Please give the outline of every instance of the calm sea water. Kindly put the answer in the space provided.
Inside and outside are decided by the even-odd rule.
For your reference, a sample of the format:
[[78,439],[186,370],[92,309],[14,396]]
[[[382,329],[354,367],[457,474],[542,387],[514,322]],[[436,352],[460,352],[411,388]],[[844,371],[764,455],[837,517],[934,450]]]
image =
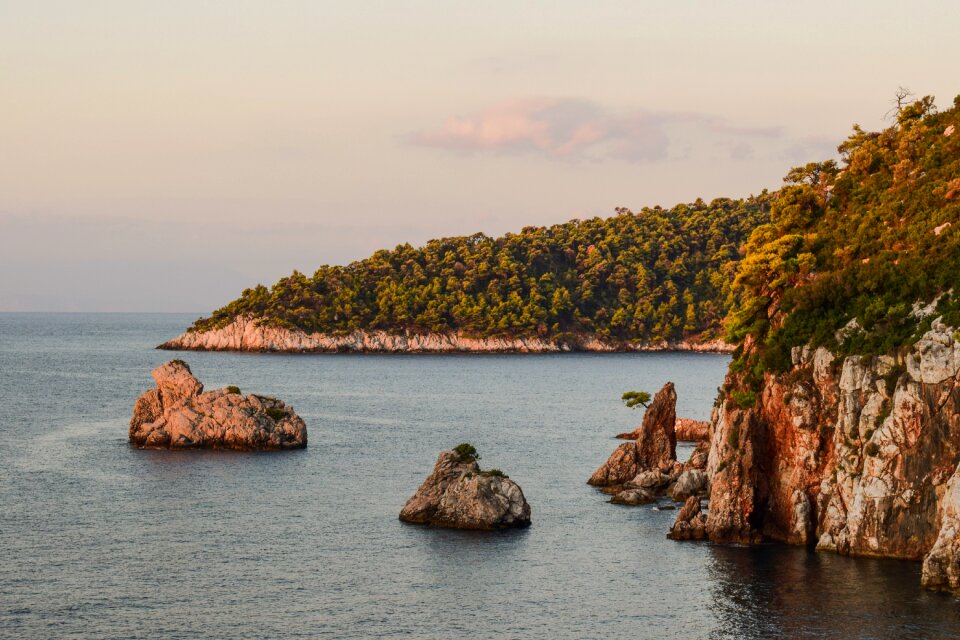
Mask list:
[[[584,481],[618,444],[611,435],[635,427],[640,416],[621,406],[618,395],[629,388],[655,391],[668,379],[677,383],[679,414],[705,419],[728,361],[724,356],[683,354],[517,356],[303,356],[181,353],[209,389],[235,383],[245,391],[276,394],[293,405],[308,424],[310,445],[305,451],[263,454],[141,451],[128,447],[125,431],[135,397],[152,384],[148,371],[173,355],[151,347],[181,330],[193,317],[169,315],[0,314],[0,638],[287,638],[450,637],[575,638],[957,637],[960,633],[960,600],[918,589],[919,567],[916,563],[838,557],[785,546],[738,548],[665,540],[675,512],[612,506]],[[438,452],[462,441],[475,443],[486,466],[502,468],[521,484],[533,509],[533,526],[525,531],[488,534],[429,529],[399,523],[397,513],[431,468]]]

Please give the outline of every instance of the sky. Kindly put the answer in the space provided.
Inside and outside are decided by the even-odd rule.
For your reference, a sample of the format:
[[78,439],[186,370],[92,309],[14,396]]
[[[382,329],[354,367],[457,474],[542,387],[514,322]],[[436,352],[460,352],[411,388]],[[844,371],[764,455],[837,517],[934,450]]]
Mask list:
[[648,206],[743,196],[778,187],[791,166],[832,157],[854,122],[874,131],[884,127],[894,94],[902,86],[947,108],[959,91],[960,3],[949,1],[686,2],[681,0],[477,2],[445,1],[106,1],[0,0],[0,311],[177,311],[206,314],[257,283],[269,284],[297,269],[309,275],[321,264],[344,264],[398,244],[481,231],[491,235]]

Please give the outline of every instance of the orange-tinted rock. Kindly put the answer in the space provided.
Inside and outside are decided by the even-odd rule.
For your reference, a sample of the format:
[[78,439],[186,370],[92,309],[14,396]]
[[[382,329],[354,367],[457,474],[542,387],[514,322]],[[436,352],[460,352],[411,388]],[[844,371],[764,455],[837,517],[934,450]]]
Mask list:
[[456,451],[444,451],[439,455],[433,471],[404,506],[399,517],[402,521],[418,524],[428,524],[450,528],[488,530],[530,526],[531,510],[519,486],[505,475],[482,472],[474,458],[462,458]]
[[266,450],[300,448],[307,445],[306,425],[292,409],[278,399],[256,395],[243,395],[222,390],[203,392],[203,386],[193,375],[186,363],[174,359],[151,372],[158,388],[148,390],[136,400],[129,430],[129,439],[133,445],[145,448],[212,448],[250,450]]
[[651,469],[657,469],[667,473],[672,473],[676,455],[676,440],[674,428],[675,422],[676,393],[673,383],[668,382],[656,395],[645,412],[636,440],[621,444],[604,464],[594,472],[587,483],[596,486],[622,485],[634,479],[638,474]]
[[630,480],[636,476],[638,471],[636,442],[627,442],[619,446],[602,466],[596,470],[588,481],[590,485],[599,486],[620,485]]
[[[816,543],[818,550],[849,554],[924,560],[923,584],[932,588],[956,590],[960,587],[960,482],[951,480],[960,461],[960,346],[955,329],[934,319],[929,330],[906,352],[890,356],[837,358],[825,349],[795,348],[792,354],[792,367],[782,375],[766,374],[752,406],[740,406],[729,396],[717,410],[708,467],[712,482],[707,528],[711,541],[754,542],[767,538],[797,544]],[[727,384],[739,385],[738,377],[730,375]]]
[[710,423],[706,421],[698,421],[687,418],[677,417],[675,427],[676,439],[683,441],[705,441],[709,440],[709,429]]
[[700,498],[696,496],[690,496],[678,513],[674,524],[667,537],[674,540],[703,540],[707,538],[706,525],[706,520],[701,510]]
[[654,468],[671,463],[676,460],[676,436],[675,432],[677,395],[673,383],[669,381],[655,396],[644,415],[640,434],[636,441],[637,453],[637,463],[640,468]]

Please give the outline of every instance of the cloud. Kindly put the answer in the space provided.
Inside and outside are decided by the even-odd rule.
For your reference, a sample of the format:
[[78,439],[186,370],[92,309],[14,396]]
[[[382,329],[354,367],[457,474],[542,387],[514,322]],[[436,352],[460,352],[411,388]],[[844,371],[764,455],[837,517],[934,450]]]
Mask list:
[[754,141],[769,143],[784,139],[783,129],[776,127],[746,127],[733,124],[720,117],[694,112],[674,112],[639,109],[614,110],[585,99],[567,98],[538,98],[497,103],[473,115],[449,118],[441,127],[412,134],[406,138],[410,144],[441,149],[463,155],[482,153],[511,154],[535,154],[561,160],[601,160],[612,159],[636,163],[657,161],[688,155],[691,149],[710,147],[725,149],[724,155],[733,159],[746,159],[754,156]]

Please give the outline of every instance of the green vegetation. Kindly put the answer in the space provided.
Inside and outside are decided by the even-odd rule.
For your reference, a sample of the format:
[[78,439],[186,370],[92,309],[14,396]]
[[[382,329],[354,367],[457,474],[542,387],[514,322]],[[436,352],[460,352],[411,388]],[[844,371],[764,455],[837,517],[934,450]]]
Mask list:
[[[747,241],[728,305],[733,309],[727,321],[728,339],[748,347],[737,352],[731,368],[745,388],[757,389],[764,371],[785,371],[791,364],[791,347],[807,344],[827,347],[840,355],[895,353],[913,343],[930,325],[932,317],[942,316],[947,324],[960,327],[960,288],[956,288],[960,271],[960,95],[949,110],[938,113],[930,96],[900,108],[895,124],[880,133],[868,133],[855,124],[852,135],[839,147],[841,162],[815,162],[793,170],[785,177],[786,184],[770,201],[770,221],[757,227]],[[933,316],[914,313],[914,303],[936,305]]]
[[484,475],[507,478],[508,476],[499,469],[494,468],[480,472]]
[[225,392],[229,394],[240,394],[241,392],[240,388],[238,386],[234,385],[230,385],[225,388]]
[[275,421],[279,421],[287,417],[287,413],[284,409],[277,407],[271,407],[266,409],[266,414],[270,417]]
[[621,398],[627,407],[632,409],[639,405],[647,408],[651,400],[651,396],[648,392],[642,391],[630,391],[623,393]]
[[461,461],[466,462],[474,461],[480,459],[480,456],[474,446],[468,443],[462,443],[454,447],[453,451],[459,455]]
[[471,337],[538,337],[575,347],[581,337],[595,337],[614,343],[678,340],[689,336],[718,337],[741,247],[753,228],[768,221],[768,203],[772,196],[765,193],[745,200],[718,199],[708,204],[700,200],[667,210],[658,207],[634,213],[620,208],[614,217],[577,220],[549,227],[532,227],[495,239],[482,234],[433,240],[420,248],[402,245],[346,266],[322,266],[310,277],[296,271],[269,288],[261,285],[244,291],[241,297],[192,325],[195,332],[224,326],[242,314],[274,326],[340,335],[356,330],[384,330],[392,333],[461,331]]

